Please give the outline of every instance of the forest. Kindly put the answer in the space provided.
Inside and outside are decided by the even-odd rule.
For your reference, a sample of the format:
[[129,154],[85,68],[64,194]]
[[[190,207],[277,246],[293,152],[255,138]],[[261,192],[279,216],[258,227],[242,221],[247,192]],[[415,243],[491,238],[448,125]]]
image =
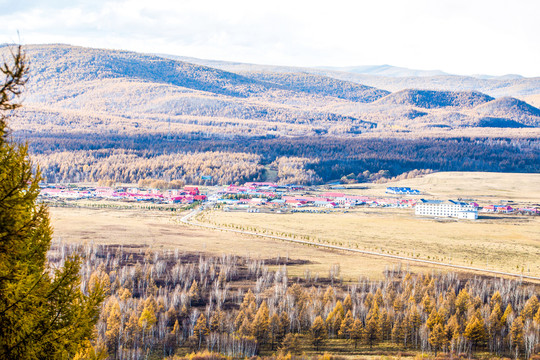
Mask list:
[[519,281],[451,273],[414,274],[399,266],[387,269],[381,282],[361,278],[356,283],[344,283],[339,276],[339,266],[332,266],[327,275],[305,273],[304,277],[292,278],[287,275],[287,266],[302,261],[289,258],[260,259],[225,255],[215,257],[175,250],[153,250],[144,247],[109,245],[85,245],[54,243],[49,255],[50,264],[61,264],[73,253],[79,253],[83,260],[81,269],[83,289],[89,289],[97,283],[104,284],[107,294],[97,326],[96,350],[107,353],[111,359],[182,357],[189,353],[207,351],[233,357],[259,357],[272,359],[279,355],[320,354],[329,350],[333,353],[364,355],[375,354],[422,353],[471,357],[486,353],[491,357],[527,358],[540,351],[540,309],[538,287]]
[[142,179],[151,178],[169,181],[181,180],[187,183],[202,183],[201,176],[206,175],[212,176],[212,184],[221,184],[265,180],[269,170],[277,171],[277,181],[283,183],[318,184],[347,177],[348,181],[364,182],[393,177],[414,170],[454,171],[521,172],[540,172],[540,147],[536,138],[470,138],[466,137],[450,138],[366,138],[350,139],[338,137],[238,137],[227,138],[200,134],[178,135],[169,139],[166,134],[131,136],[116,135],[90,136],[86,134],[32,133],[16,133],[19,139],[28,141],[35,162],[39,164],[46,182],[69,182],[111,180],[118,182],[137,182]]

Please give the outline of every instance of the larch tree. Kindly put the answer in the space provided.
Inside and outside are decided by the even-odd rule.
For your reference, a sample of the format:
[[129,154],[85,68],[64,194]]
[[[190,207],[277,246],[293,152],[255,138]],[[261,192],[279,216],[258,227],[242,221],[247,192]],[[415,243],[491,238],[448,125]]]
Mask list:
[[516,354],[518,354],[522,348],[524,343],[524,328],[523,319],[521,316],[517,316],[512,323],[509,334],[512,348],[516,350]]
[[37,202],[41,177],[39,169],[34,170],[34,165],[29,158],[27,146],[18,144],[12,140],[8,126],[9,117],[20,105],[16,100],[22,91],[27,79],[28,64],[20,46],[11,52],[11,58],[0,66],[0,164],[0,359],[27,359],[72,357],[77,354],[90,353],[87,348],[99,315],[99,311],[104,295],[102,287],[98,283],[86,294],[80,287],[80,259],[76,256],[67,257],[62,268],[51,269],[47,262],[47,253],[51,245],[52,235],[47,207]]
[[284,339],[290,328],[290,319],[287,313],[288,312],[283,311],[280,316],[280,325],[279,332],[277,338],[278,341],[282,341]]
[[264,344],[266,341],[268,336],[269,320],[269,311],[267,305],[265,301],[263,301],[256,314],[254,319],[252,329],[253,327],[253,335],[257,340],[258,344]]
[[196,339],[197,339],[198,343],[198,348],[200,349],[202,342],[209,333],[209,330],[207,324],[207,320],[204,314],[201,313],[193,329],[193,334]]
[[274,350],[274,346],[277,339],[279,335],[280,327],[280,321],[279,316],[276,312],[270,317],[269,324],[269,333],[271,348],[272,352]]
[[524,307],[522,311],[522,315],[524,319],[533,319],[534,316],[540,307],[540,303],[537,298],[535,294],[533,296],[529,298]]
[[474,351],[478,345],[479,346],[483,345],[483,344],[486,339],[486,331],[485,327],[484,320],[475,315],[470,318],[463,334],[470,342],[473,350]]
[[355,319],[354,323],[353,324],[351,335],[351,339],[354,343],[354,345],[355,349],[356,349],[358,342],[362,339],[363,335],[363,330],[362,321],[359,319]]
[[381,328],[379,320],[379,308],[376,301],[374,299],[372,307],[369,312],[367,317],[364,331],[364,335],[366,343],[370,345],[370,349],[377,342],[381,339]]
[[443,326],[439,323],[434,326],[434,327],[430,334],[429,338],[429,342],[433,348],[434,349],[436,355],[439,350],[443,350],[445,345],[449,342],[447,338]]
[[191,305],[199,305],[199,303],[201,300],[200,290],[198,284],[196,280],[193,280],[193,282],[189,290],[188,295],[190,299],[191,303]]
[[107,328],[105,334],[107,341],[107,346],[112,356],[115,357],[115,355],[119,346],[119,340],[121,332],[121,312],[120,307],[118,301],[113,300],[113,304],[110,308],[109,314],[106,322]]
[[326,326],[324,321],[321,316],[317,316],[314,321],[311,327],[310,332],[312,343],[315,347],[318,352],[320,347],[328,337]]
[[341,337],[350,340],[354,321],[351,310],[347,311],[346,315],[341,324],[338,334]]
[[300,346],[299,335],[297,334],[288,333],[283,340],[280,350],[285,353],[287,353],[296,354],[300,352]]

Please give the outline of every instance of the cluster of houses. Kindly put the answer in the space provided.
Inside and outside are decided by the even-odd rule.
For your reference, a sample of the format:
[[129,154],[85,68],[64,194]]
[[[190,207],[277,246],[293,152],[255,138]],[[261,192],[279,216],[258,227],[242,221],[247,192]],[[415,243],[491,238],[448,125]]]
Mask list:
[[[414,208],[416,216],[442,217],[464,219],[478,219],[478,212],[487,212],[506,213],[519,212],[534,215],[540,215],[540,210],[536,208],[513,208],[508,205],[489,205],[482,207],[477,203],[452,200],[430,200],[407,197],[379,197],[352,195],[336,192],[330,192],[314,195],[307,195],[302,186],[281,186],[271,183],[264,183],[250,182],[241,186],[231,185],[222,189],[213,195],[210,200],[226,205],[226,209],[245,209],[250,212],[258,212],[263,208],[300,208],[304,207],[331,208],[349,208],[361,205],[376,207]],[[388,187],[386,193],[397,195],[420,195],[420,190],[403,187]]]
[[305,194],[304,187],[297,185],[288,185],[286,186],[263,182],[250,182],[241,186],[231,185],[219,191],[208,199],[230,206],[242,208],[248,208],[256,206],[299,208],[304,207],[335,208],[341,207],[347,208],[359,205],[401,207],[410,207],[414,205],[414,199],[381,198],[365,196],[349,195],[343,193],[329,192],[314,196]]
[[146,201],[156,203],[178,203],[189,204],[198,201],[206,201],[206,195],[200,194],[198,187],[192,186],[186,186],[182,189],[175,189],[163,191],[156,189],[142,189],[133,187],[123,188],[99,187],[70,187],[49,185],[42,187],[39,194],[43,198],[51,198],[69,200],[92,199],[124,200],[131,201]]
[[[416,216],[443,217],[465,219],[477,219],[480,212],[503,213],[507,214],[516,212],[533,215],[540,215],[540,210],[536,208],[514,208],[508,205],[488,205],[481,207],[478,203],[449,200],[428,200],[405,196],[380,197],[353,195],[337,192],[327,192],[310,195],[305,187],[300,185],[280,185],[269,182],[249,182],[242,185],[231,185],[220,188],[208,195],[201,194],[197,186],[186,186],[182,189],[163,190],[153,189],[144,189],[132,187],[121,188],[101,187],[86,187],[42,186],[40,196],[46,198],[69,199],[73,200],[84,199],[102,199],[132,201],[146,201],[154,203],[189,204],[197,201],[201,202],[208,201],[224,204],[226,209],[245,209],[252,212],[258,212],[262,208],[295,209],[306,207],[326,209],[337,208],[349,208],[361,205],[375,207],[414,208]],[[403,187],[389,187],[385,192],[396,195],[420,195],[420,190]]]

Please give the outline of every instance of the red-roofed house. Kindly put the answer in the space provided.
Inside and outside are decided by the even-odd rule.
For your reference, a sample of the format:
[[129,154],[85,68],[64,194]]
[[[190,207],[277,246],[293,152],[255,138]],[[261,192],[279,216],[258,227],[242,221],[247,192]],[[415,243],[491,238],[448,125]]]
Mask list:
[[194,186],[185,186],[183,190],[191,195],[196,196],[194,195],[199,195],[199,188]]

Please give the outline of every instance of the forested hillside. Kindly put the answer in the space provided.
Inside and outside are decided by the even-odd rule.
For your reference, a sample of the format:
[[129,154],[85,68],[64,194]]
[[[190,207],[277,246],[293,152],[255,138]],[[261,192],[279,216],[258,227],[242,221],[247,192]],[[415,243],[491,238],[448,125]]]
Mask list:
[[[22,140],[30,140],[31,148],[42,167],[47,181],[137,181],[141,176],[197,182],[202,174],[213,176],[216,183],[264,179],[269,170],[276,170],[290,158],[291,170],[277,180],[316,183],[338,179],[344,176],[366,182],[365,173],[381,173],[393,176],[415,169],[482,171],[539,171],[540,110],[525,102],[511,97],[496,98],[477,91],[402,90],[394,93],[339,78],[338,73],[319,74],[314,70],[209,62],[204,65],[153,55],[61,45],[32,45],[24,48],[31,64],[30,80],[25,91],[24,106],[11,123],[14,136]],[[235,159],[239,166],[233,167],[221,158]],[[1,47],[0,53],[6,55],[9,47]],[[202,162],[194,167],[193,160]],[[534,80],[528,83],[534,90]]]

